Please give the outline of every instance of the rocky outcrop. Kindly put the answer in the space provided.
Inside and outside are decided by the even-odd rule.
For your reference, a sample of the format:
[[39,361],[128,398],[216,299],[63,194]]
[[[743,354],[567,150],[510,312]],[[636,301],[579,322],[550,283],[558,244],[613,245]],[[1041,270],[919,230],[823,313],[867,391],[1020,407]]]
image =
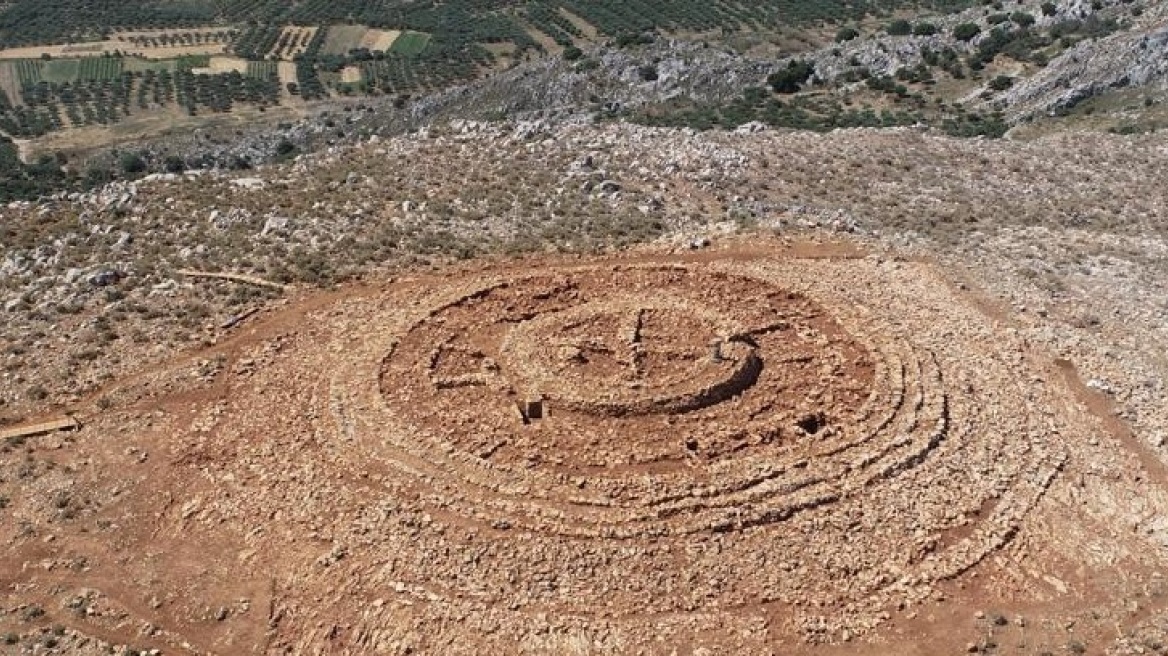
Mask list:
[[1168,88],[1168,21],[1138,31],[1118,33],[1098,40],[1083,41],[1053,60],[1047,66],[1030,77],[1022,80],[1000,100],[1015,120],[1024,120],[1067,111],[1086,99],[1112,90],[1133,87],[1148,87],[1161,91]]

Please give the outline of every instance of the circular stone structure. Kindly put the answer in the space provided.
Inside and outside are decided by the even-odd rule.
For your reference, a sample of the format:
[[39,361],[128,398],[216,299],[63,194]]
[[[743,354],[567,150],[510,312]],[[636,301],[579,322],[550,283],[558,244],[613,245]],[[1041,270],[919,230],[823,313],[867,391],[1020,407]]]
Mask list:
[[[363,389],[371,377],[377,380],[377,395],[359,402],[369,429],[347,428],[345,401],[335,404],[340,427],[389,464],[421,464],[443,500],[443,510],[484,529],[505,530],[502,542],[522,551],[536,543],[554,562],[579,563],[581,544],[605,551],[647,539],[673,553],[690,553],[710,535],[735,534],[737,554],[781,552],[795,556],[781,570],[744,568],[722,573],[722,585],[706,595],[705,608],[730,607],[816,589],[838,603],[853,603],[890,586],[924,586],[969,568],[1008,539],[1016,522],[1056,473],[1062,454],[1037,438],[1037,419],[1003,392],[1014,378],[1012,358],[982,360],[973,368],[945,353],[955,338],[952,315],[933,322],[921,308],[938,285],[912,296],[873,302],[874,286],[856,275],[872,267],[868,262],[778,261],[762,267],[723,262],[696,265],[665,261],[559,267],[452,281],[427,296],[385,336],[363,345],[377,371],[345,368],[333,384],[337,397]],[[637,578],[626,566],[610,566],[604,586],[574,582],[577,593],[554,602],[557,608],[582,613],[615,601],[625,608],[678,612],[694,603],[685,596],[622,591],[619,582]],[[679,560],[678,576],[711,564],[696,556]],[[818,543],[841,546],[851,557],[827,554]],[[904,549],[902,535],[923,535],[912,548]],[[852,517],[857,502],[871,506],[863,518]],[[817,529],[791,530],[806,516]],[[907,483],[925,491],[904,495]],[[508,586],[486,572],[493,585]],[[952,386],[964,391],[955,402]]]
[[[542,487],[558,476],[587,476],[573,494],[607,495],[619,486],[627,504],[674,497],[715,466],[808,457],[807,447],[842,437],[869,404],[874,367],[868,351],[808,297],[779,288],[763,289],[755,279],[668,266],[597,268],[523,277],[484,286],[438,307],[412,326],[384,359],[380,384],[387,407],[416,426],[458,426],[444,435],[444,448],[456,449],[497,471],[521,472]],[[652,490],[635,491],[626,483],[630,477],[651,481]]]
[[[267,363],[247,380],[258,392],[236,401],[248,416],[282,418],[254,433],[211,433],[204,448],[234,454],[222,467],[241,481],[260,463],[283,472],[263,478],[302,486],[265,492],[263,484],[235,487],[231,508],[263,508],[263,518],[225,514],[220,521],[294,534],[309,525],[332,546],[310,542],[311,559],[291,573],[283,630],[305,638],[287,647],[308,652],[327,644],[314,621],[347,612],[353,635],[372,636],[390,626],[441,627],[442,642],[420,627],[419,650],[455,653],[460,636],[505,651],[520,643],[537,653],[563,653],[566,644],[541,642],[556,633],[605,642],[615,653],[651,634],[671,644],[696,644],[720,635],[750,654],[760,646],[741,637],[761,631],[812,641],[859,634],[879,624],[889,608],[923,603],[942,581],[961,575],[1010,543],[1063,465],[1065,437],[1078,431],[1055,411],[1067,403],[1055,390],[1029,384],[1044,366],[1031,359],[1026,341],[967,303],[927,264],[864,259],[701,255],[540,261],[399,281],[381,291],[350,295],[312,316],[312,335],[254,360]],[[336,598],[295,600],[300,588],[337,590]]]

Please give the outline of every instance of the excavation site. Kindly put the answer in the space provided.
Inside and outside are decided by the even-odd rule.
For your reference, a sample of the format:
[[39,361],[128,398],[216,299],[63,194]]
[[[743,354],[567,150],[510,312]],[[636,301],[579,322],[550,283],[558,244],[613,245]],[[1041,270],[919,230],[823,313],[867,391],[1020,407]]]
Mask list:
[[[14,611],[63,617],[57,639],[79,654],[133,643],[141,653],[427,653],[704,654],[975,653],[1130,653],[1119,624],[1155,637],[1163,604],[1162,554],[1140,545],[1164,511],[1163,468],[1111,413],[1107,398],[1078,379],[1073,363],[1032,343],[1007,314],[976,289],[951,281],[930,261],[871,254],[843,245],[734,242],[702,251],[653,247],[604,256],[531,256],[352,284],[283,301],[193,354],[119,380],[79,405],[71,431],[46,431],[20,442],[35,490],[0,529],[17,548],[0,573],[26,602]],[[72,513],[64,528],[17,541],[37,517]]]

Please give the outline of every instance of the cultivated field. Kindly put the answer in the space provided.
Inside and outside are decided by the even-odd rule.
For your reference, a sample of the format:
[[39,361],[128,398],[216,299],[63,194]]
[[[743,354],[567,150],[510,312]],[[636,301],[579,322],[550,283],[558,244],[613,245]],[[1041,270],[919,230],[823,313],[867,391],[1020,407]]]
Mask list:
[[339,25],[330,27],[320,52],[330,55],[346,55],[351,50],[361,48],[371,50],[390,51],[403,33],[396,31],[389,31],[373,29],[358,25]]
[[[136,43],[129,38],[130,33],[126,33],[125,40],[115,37],[102,41],[74,44],[0,49],[0,59],[39,59],[45,54],[55,58],[63,58],[85,56],[98,56],[108,53],[112,54],[118,52],[124,55],[141,57],[149,59],[164,59],[187,55],[210,55],[223,54],[226,50],[226,44],[210,42],[200,43],[183,43],[179,42],[149,46],[140,45],[143,41]],[[134,33],[140,37],[141,33]]]
[[291,61],[305,51],[312,39],[320,28],[312,26],[307,27],[290,25],[284,27],[280,34],[266,55],[266,59],[275,58],[284,61]]
[[15,62],[9,61],[0,61],[0,88],[9,102],[14,103],[18,102],[21,97],[21,84],[18,66]]
[[191,69],[193,73],[206,75],[219,74],[231,72],[248,73],[250,62],[244,59],[235,57],[210,57],[209,65],[205,67],[200,67]]
[[430,35],[423,33],[407,31],[401,34],[394,42],[392,48],[392,52],[406,56],[416,55],[423,51],[429,43]]
[[359,47],[374,51],[388,52],[403,32],[392,30],[385,30],[369,29],[363,36],[360,42]]

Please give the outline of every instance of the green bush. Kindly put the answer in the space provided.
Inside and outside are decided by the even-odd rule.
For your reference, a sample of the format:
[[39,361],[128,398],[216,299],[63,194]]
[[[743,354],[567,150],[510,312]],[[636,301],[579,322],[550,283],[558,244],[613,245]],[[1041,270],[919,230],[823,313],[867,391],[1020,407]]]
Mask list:
[[577,61],[584,55],[581,49],[575,46],[567,46],[562,53],[563,58],[567,61]]
[[186,168],[184,160],[180,157],[176,155],[170,155],[165,158],[164,167],[167,172],[174,173],[180,173],[184,172]]
[[1054,2],[1046,1],[1041,4],[1041,10],[1044,16],[1054,16],[1057,12],[1057,6]]
[[801,60],[789,62],[787,68],[772,74],[766,80],[776,93],[791,94],[798,92],[814,73],[814,68],[810,63]]
[[1004,75],[999,75],[991,80],[988,84],[989,88],[995,91],[1004,91],[1010,89],[1014,83],[1014,78]]
[[114,176],[110,169],[99,165],[92,165],[87,170],[85,174],[85,180],[88,185],[95,186],[112,181]]
[[976,23],[963,23],[958,25],[954,28],[952,33],[954,38],[961,41],[968,42],[981,32],[981,28]]
[[928,36],[935,35],[938,31],[936,26],[934,24],[926,22],[916,24],[913,28],[913,34],[919,36]]
[[138,154],[134,153],[127,153],[122,156],[120,160],[120,165],[122,172],[128,175],[134,175],[139,174],[145,171],[147,167],[145,160]]
[[1029,27],[1035,24],[1036,20],[1034,16],[1025,12],[1020,11],[1012,13],[1011,20],[1020,27],[1025,28]]
[[902,36],[912,34],[912,26],[907,20],[901,19],[897,19],[890,23],[887,28],[887,34],[895,36]]
[[836,42],[844,42],[852,40],[860,36],[859,31],[853,27],[842,27],[836,32],[835,39]]

